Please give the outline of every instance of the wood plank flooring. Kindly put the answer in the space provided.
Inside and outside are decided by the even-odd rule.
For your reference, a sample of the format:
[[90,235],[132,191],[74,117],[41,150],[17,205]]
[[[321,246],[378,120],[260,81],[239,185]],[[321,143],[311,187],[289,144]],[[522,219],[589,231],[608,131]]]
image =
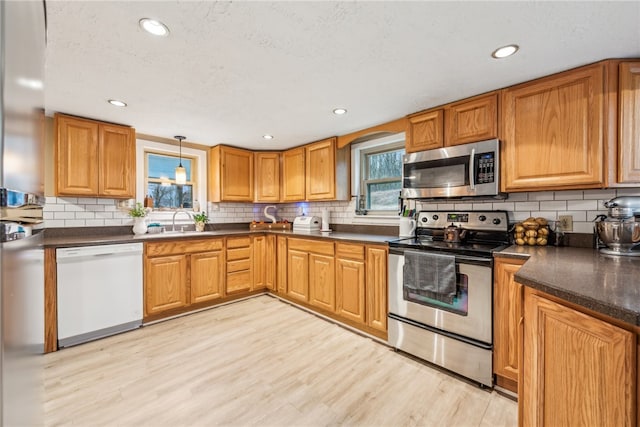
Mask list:
[[393,351],[387,347],[368,338],[360,336],[269,296],[260,296],[45,355],[45,425],[174,426],[252,425],[269,426],[517,426],[517,403],[495,393],[482,390]]

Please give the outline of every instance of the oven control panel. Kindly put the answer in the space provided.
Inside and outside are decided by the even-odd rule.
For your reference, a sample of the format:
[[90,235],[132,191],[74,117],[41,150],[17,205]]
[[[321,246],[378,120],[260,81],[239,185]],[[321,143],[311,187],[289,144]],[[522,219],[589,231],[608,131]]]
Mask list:
[[467,211],[463,212],[451,211],[419,211],[417,218],[417,227],[424,228],[443,229],[452,224],[461,228],[479,230],[508,231],[509,226],[508,215],[506,211]]

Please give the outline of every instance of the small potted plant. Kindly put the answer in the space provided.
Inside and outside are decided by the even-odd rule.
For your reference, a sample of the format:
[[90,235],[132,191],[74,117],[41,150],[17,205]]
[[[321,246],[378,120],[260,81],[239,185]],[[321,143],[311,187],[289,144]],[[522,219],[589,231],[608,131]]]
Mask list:
[[134,220],[133,232],[137,235],[140,234],[145,234],[147,231],[147,226],[145,221],[145,217],[147,214],[147,209],[138,201],[133,208],[129,210],[129,214]]
[[205,225],[208,221],[208,217],[206,213],[207,212],[202,211],[201,213],[195,213],[193,216],[194,222],[195,220],[195,225],[196,231],[200,231],[200,232],[204,231]]

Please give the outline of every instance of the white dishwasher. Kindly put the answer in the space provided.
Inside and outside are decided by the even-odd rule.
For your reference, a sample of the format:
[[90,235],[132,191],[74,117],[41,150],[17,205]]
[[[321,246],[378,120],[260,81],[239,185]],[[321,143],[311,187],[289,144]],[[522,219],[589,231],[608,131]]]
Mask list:
[[132,243],[56,249],[57,269],[57,295],[58,347],[66,347],[140,327],[142,323],[143,293],[143,243]]

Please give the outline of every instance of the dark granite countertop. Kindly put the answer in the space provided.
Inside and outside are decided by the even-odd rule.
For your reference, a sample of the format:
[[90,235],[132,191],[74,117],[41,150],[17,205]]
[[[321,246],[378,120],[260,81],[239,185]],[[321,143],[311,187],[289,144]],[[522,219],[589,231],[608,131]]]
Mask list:
[[380,235],[365,233],[341,232],[301,232],[264,230],[252,231],[245,229],[232,228],[212,231],[196,232],[194,231],[136,235],[129,233],[116,232],[112,234],[85,232],[85,234],[75,234],[48,236],[45,232],[44,246],[48,248],[55,248],[85,246],[142,242],[148,242],[179,239],[198,239],[210,237],[220,237],[238,235],[265,234],[264,233],[290,236],[303,238],[328,239],[369,244],[382,244],[399,237],[390,235]]
[[522,284],[635,326],[640,326],[640,258],[605,255],[594,249],[565,247],[534,247],[512,246],[495,254],[495,257],[524,258],[528,260],[515,275],[516,280]]

